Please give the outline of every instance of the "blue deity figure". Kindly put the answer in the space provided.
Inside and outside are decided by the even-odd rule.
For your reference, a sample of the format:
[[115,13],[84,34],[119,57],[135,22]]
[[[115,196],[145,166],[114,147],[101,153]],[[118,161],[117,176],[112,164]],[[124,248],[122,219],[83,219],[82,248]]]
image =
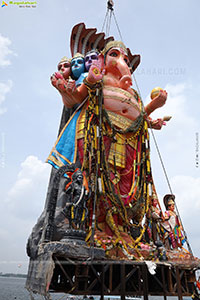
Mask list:
[[71,76],[76,82],[76,86],[78,86],[82,84],[83,80],[87,75],[87,73],[85,73],[85,63],[84,56],[82,54],[78,53],[77,52],[73,58],[72,57],[71,64]]
[[84,59],[84,57],[82,54],[78,53],[75,54],[71,61],[71,76],[76,82],[76,87],[77,87],[82,84],[83,81],[85,77],[87,77],[89,69],[93,62],[97,61],[98,59],[98,51],[94,50],[90,50],[92,51],[87,52]]

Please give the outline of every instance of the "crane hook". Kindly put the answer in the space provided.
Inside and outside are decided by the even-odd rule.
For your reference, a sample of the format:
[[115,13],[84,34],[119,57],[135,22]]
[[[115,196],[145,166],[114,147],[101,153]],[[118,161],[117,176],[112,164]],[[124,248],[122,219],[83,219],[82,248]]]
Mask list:
[[112,12],[113,10],[114,3],[113,0],[108,0],[107,4],[107,8],[111,10]]

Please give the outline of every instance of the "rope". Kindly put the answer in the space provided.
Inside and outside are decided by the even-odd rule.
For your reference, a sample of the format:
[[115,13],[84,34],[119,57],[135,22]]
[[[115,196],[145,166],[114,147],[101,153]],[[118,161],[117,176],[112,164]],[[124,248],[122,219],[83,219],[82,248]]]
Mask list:
[[107,38],[109,36],[110,28],[111,23],[112,11],[111,12],[108,8],[107,13],[107,18],[106,22],[107,20],[106,27],[106,33],[105,31]]
[[111,24],[111,20],[113,12],[114,11],[110,10],[110,16],[108,24],[108,29],[107,36],[109,36]]
[[134,72],[132,75],[136,86],[137,91],[142,102],[143,102],[142,99],[141,93],[137,82],[136,79],[135,74],[134,76]]
[[108,10],[107,10],[104,20],[103,25],[101,31],[102,32],[103,32],[105,25],[106,19],[107,21]]
[[[155,136],[152,129],[151,124],[150,125],[150,130],[154,141],[159,158],[164,172],[169,189],[171,194],[173,194],[172,190],[166,170],[162,159],[161,154],[159,150],[158,145],[156,141]],[[181,224],[182,224],[182,227],[185,238],[188,248],[189,252],[193,255],[193,252],[188,240],[186,232],[183,226],[183,222],[182,222],[180,214],[178,210],[178,208],[176,204],[176,201],[174,201],[176,210],[177,212],[177,214]]]
[[172,189],[170,184],[169,179],[167,175],[167,173],[162,159],[161,154],[159,150],[158,145],[155,138],[151,125],[150,123],[150,130],[153,137],[154,142],[156,147],[156,149],[158,153],[159,158],[164,172],[168,186],[171,194],[173,194]]
[[[163,162],[161,154],[159,150],[158,144],[157,144],[154,133],[150,123],[150,129],[154,142],[159,158],[163,169],[169,189],[170,193],[173,194],[169,179]],[[175,201],[174,201],[177,214],[181,224],[182,224],[182,227],[185,238],[188,248],[189,252],[193,255],[193,252],[188,240],[188,238],[185,230],[183,226],[183,222],[182,222],[180,214],[177,206]],[[142,100],[141,92],[140,91],[136,78],[134,74],[131,75],[133,76],[137,91],[139,95],[141,100]]]
[[112,15],[114,16],[114,20],[120,37],[121,41],[123,42],[122,34],[121,33],[116,17],[114,13],[113,5],[110,4],[108,0],[108,2],[107,9],[105,17],[103,23],[102,30],[100,31],[103,31],[106,23],[106,31],[105,29],[106,36],[109,36],[111,24]]
[[112,15],[113,13],[114,15],[113,10],[113,4],[109,3],[111,2],[109,0],[107,3],[107,9],[103,24],[101,32],[102,31],[103,31],[106,24],[106,28],[105,33],[107,37],[109,36],[111,23]]
[[121,41],[123,42],[122,34],[121,33],[117,20],[115,16],[114,12],[113,10],[113,14],[116,25],[120,36]]

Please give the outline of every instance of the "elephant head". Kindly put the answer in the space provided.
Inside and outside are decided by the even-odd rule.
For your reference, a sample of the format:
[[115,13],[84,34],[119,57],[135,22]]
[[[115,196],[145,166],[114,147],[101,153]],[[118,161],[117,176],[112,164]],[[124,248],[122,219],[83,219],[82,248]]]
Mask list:
[[118,41],[110,41],[106,46],[102,52],[99,57],[99,60],[101,60],[103,64],[103,70],[104,76],[103,80],[105,85],[109,85],[121,88],[127,90],[129,89],[132,84],[131,71],[129,58],[127,49],[123,43]]
[[126,52],[124,48],[118,47],[114,47],[110,48],[105,55],[105,85],[106,83],[106,79],[113,79],[114,81],[120,88],[125,89],[129,88],[132,84],[131,71],[130,73],[129,64],[129,60]]

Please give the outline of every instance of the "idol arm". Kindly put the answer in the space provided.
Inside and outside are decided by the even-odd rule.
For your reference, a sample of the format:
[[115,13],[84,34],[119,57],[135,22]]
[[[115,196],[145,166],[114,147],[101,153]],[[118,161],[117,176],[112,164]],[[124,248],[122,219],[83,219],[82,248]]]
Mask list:
[[145,111],[148,117],[154,110],[155,110],[160,107],[161,107],[166,103],[167,97],[167,92],[165,90],[161,90],[159,93],[159,95],[152,100],[151,101],[150,103],[145,106]]

